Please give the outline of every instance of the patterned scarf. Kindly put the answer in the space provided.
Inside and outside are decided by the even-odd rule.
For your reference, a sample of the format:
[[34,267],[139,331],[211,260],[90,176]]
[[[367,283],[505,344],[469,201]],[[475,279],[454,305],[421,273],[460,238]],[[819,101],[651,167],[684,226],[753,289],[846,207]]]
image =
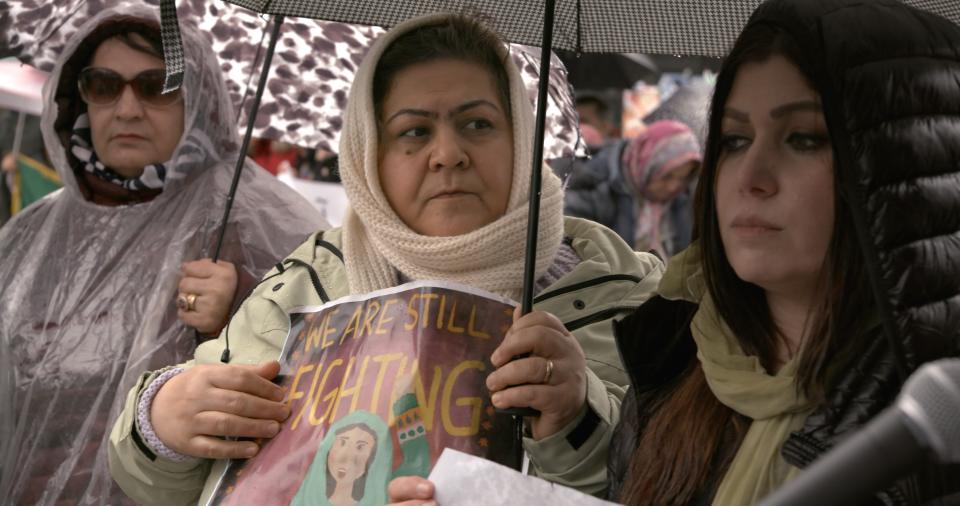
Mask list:
[[163,189],[167,175],[167,169],[163,164],[158,163],[145,166],[143,172],[139,177],[130,179],[126,178],[103,164],[92,147],[90,123],[88,115],[84,112],[76,120],[71,138],[71,152],[83,165],[85,171],[94,175],[103,180],[132,191],[152,189],[152,190]]

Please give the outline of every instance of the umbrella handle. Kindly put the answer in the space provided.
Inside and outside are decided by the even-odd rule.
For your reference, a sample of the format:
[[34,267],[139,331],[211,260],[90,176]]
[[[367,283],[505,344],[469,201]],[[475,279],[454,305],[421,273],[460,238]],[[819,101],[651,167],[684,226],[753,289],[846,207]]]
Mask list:
[[533,408],[527,407],[518,407],[512,408],[498,409],[496,412],[512,416],[521,417],[538,417],[542,414],[540,411]]

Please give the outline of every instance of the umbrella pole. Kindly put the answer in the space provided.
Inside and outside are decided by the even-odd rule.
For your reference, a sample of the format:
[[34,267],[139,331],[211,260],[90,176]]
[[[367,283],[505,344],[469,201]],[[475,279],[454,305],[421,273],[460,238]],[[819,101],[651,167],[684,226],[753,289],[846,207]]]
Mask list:
[[219,259],[230,214],[254,128],[256,118],[268,77],[274,51],[284,19],[284,15],[274,15],[274,22],[268,47],[256,94],[252,103],[247,126],[240,150],[230,189],[228,194],[213,258],[214,263]]
[[18,114],[17,122],[15,130],[13,143],[11,152],[14,158],[18,157],[20,153],[22,142],[22,138],[25,126],[26,113],[21,111]]
[[555,0],[546,0],[545,7],[540,71],[534,140],[533,165],[530,184],[528,222],[522,300],[522,313],[526,314],[532,311],[535,281],[540,204],[541,196],[541,175],[543,159],[546,112],[548,97],[552,44],[552,37]]
[[[543,148],[549,84],[555,4],[555,0],[546,0],[544,10],[544,22],[542,34],[540,74],[538,93],[529,199],[528,223],[522,298],[521,303],[522,315],[532,312],[535,281],[541,188],[541,175],[543,163]],[[517,454],[515,455],[514,468],[522,471],[523,459],[524,416],[539,416],[539,411],[527,407],[504,410],[514,416]]]

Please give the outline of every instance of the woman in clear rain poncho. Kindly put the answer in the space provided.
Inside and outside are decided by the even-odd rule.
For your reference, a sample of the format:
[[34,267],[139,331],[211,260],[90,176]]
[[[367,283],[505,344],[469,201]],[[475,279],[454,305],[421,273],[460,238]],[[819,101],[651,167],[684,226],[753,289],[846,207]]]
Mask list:
[[[46,87],[42,128],[48,151],[65,187],[20,213],[0,231],[0,420],[0,495],[5,503],[53,503],[116,504],[123,499],[108,475],[106,453],[101,450],[109,422],[117,416],[123,395],[144,371],[189,358],[197,344],[192,319],[213,300],[206,275],[234,280],[235,293],[221,298],[223,307],[237,304],[267,269],[324,223],[308,203],[252,163],[245,168],[227,230],[221,258],[236,266],[236,275],[209,274],[219,265],[206,260],[207,274],[196,274],[197,260],[211,256],[240,145],[235,116],[216,58],[200,31],[183,27],[186,68],[182,90],[170,96],[157,93],[164,74],[157,14],[149,9],[101,12],[80,29],[64,51]],[[189,301],[196,311],[178,312],[176,300],[180,282],[196,287]]]

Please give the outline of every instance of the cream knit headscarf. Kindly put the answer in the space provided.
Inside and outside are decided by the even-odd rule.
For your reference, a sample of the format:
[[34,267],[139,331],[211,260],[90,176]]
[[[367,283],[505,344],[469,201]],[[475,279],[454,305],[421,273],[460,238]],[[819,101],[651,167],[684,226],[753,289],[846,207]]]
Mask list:
[[[378,62],[387,47],[400,36],[417,28],[441,22],[450,15],[443,14],[421,17],[402,23],[380,38],[371,48],[360,67],[350,92],[340,144],[340,168],[342,181],[350,203],[344,219],[343,240],[346,270],[351,293],[362,293],[397,285],[397,270],[412,280],[443,280],[463,283],[516,299],[520,297],[522,286],[534,120],[532,107],[519,72],[502,45],[502,56],[509,78],[514,151],[512,183],[506,214],[484,227],[459,236],[435,237],[420,235],[408,227],[390,206],[380,186],[378,171],[378,129],[372,94],[374,73]],[[563,194],[560,179],[544,164],[542,168],[542,196],[536,267],[536,279],[547,271],[562,240],[563,228]]]

